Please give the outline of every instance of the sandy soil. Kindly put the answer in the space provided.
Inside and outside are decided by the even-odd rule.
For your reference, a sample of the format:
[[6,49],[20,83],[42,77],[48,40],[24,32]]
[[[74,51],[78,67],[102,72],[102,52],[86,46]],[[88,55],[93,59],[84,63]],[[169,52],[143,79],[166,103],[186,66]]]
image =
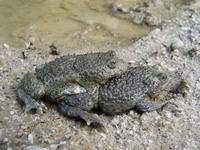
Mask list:
[[[189,88],[186,97],[178,96],[170,101],[177,104],[178,108],[170,104],[163,108],[163,110],[139,114],[133,110],[125,114],[113,116],[99,115],[107,125],[107,133],[101,131],[98,127],[88,126],[81,120],[66,118],[59,114],[54,105],[48,103],[48,111],[44,114],[35,113],[31,114],[24,114],[18,102],[15,94],[15,90],[22,77],[29,71],[33,72],[36,67],[44,63],[52,60],[59,56],[50,55],[48,45],[46,49],[25,50],[12,48],[7,48],[5,45],[0,48],[0,90],[0,100],[1,104],[0,109],[0,149],[14,150],[23,149],[34,150],[77,149],[91,150],[94,149],[142,149],[147,150],[154,149],[158,150],[163,149],[185,149],[200,149],[200,103],[199,105],[200,97],[200,20],[199,3],[194,4],[196,5],[180,7],[176,10],[177,16],[160,24],[146,36],[131,44],[124,47],[119,47],[115,49],[119,57],[123,58],[133,66],[144,65],[158,65],[162,71],[163,68],[172,71],[180,69],[183,73],[183,78],[188,82]],[[94,51],[107,51],[110,47],[101,49],[99,46],[92,45],[87,47],[81,46],[72,50],[68,47],[59,49],[61,55],[72,53],[76,50],[76,53],[82,53]],[[27,57],[25,60],[21,52],[23,51]]]

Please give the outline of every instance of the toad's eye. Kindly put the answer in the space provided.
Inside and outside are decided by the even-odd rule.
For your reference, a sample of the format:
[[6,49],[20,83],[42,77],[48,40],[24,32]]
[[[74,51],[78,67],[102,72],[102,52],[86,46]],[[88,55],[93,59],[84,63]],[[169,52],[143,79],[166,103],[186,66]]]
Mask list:
[[117,62],[115,61],[113,61],[109,63],[108,66],[111,70],[112,69],[116,68],[117,64]]

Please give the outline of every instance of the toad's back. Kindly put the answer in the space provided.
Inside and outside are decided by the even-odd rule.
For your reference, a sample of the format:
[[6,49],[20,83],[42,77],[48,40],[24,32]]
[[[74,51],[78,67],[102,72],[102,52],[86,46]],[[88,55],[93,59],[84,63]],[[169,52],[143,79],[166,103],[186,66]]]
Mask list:
[[63,56],[59,58],[58,58],[51,62],[46,64],[41,68],[37,68],[36,70],[36,74],[43,82],[46,85],[53,83],[54,84],[58,82],[62,82],[70,80],[71,81],[76,80],[73,82],[77,82],[79,80],[86,79],[89,81],[100,82],[100,83],[104,82],[109,78],[119,75],[123,73],[127,70],[127,64],[122,60],[117,57],[116,56],[115,52],[111,51],[107,51],[109,52],[90,53],[81,55],[73,55]]
[[156,67],[147,67],[143,66],[145,67],[130,67],[127,73],[123,77],[119,78],[114,78],[110,80],[100,88],[99,97],[99,107],[101,107],[105,113],[111,114],[115,114],[116,112],[120,112],[133,108],[136,103],[137,102],[143,98],[147,93],[152,91],[156,89],[161,83],[161,79],[162,77],[165,81],[167,77],[164,73],[159,72]]

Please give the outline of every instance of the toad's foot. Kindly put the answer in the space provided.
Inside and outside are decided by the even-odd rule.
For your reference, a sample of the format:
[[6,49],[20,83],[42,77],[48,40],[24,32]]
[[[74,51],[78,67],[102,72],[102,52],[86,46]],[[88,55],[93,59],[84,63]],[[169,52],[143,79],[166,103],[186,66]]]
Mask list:
[[47,107],[45,106],[46,105],[41,102],[40,103],[38,102],[33,102],[35,103],[30,104],[32,103],[29,103],[23,106],[23,111],[24,113],[28,113],[32,111],[32,110],[36,110],[37,111],[41,114],[47,110]]
[[37,100],[33,98],[31,98],[33,97],[29,95],[24,92],[24,90],[19,88],[17,92],[19,99],[18,97],[19,102],[22,106],[23,112],[28,113],[32,111],[32,110],[36,110],[40,113],[42,114],[42,113],[46,111],[47,107],[41,102],[40,102]]
[[32,110],[37,110],[41,113],[43,113],[46,108],[47,110],[46,106],[42,103],[37,101],[40,100],[45,94],[45,88],[42,82],[42,81],[39,80],[35,74],[31,73],[27,73],[22,80],[21,83],[16,92],[17,92],[18,99],[21,104],[22,104],[24,113],[25,112],[28,112]]
[[81,118],[86,121],[87,125],[95,124],[100,125],[106,132],[106,126],[101,120],[98,116],[97,114],[91,114],[86,111],[83,110],[79,108],[70,106],[65,103],[62,101],[61,100],[58,104],[58,108],[60,112],[64,115],[71,117],[77,117]]

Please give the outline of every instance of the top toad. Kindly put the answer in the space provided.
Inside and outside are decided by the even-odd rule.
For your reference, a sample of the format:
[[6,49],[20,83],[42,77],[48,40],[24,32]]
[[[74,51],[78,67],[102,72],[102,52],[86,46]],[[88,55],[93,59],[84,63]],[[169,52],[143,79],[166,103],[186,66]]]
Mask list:
[[[127,63],[121,59],[117,57],[114,51],[109,51],[107,52],[91,53],[80,55],[73,55],[63,56],[58,58],[51,62],[46,64],[41,68],[36,68],[35,73],[27,73],[23,78],[17,90],[17,95],[20,101],[24,104],[23,108],[26,112],[33,109],[39,110],[41,113],[46,108],[44,104],[37,101],[43,97],[43,96],[47,96],[49,100],[54,100],[63,95],[72,94],[82,93],[87,91],[91,96],[94,101],[94,104],[97,105],[97,101],[98,89],[100,85],[104,83],[109,79],[116,76],[119,76],[126,72],[128,67]],[[84,87],[77,90],[76,87]]]

